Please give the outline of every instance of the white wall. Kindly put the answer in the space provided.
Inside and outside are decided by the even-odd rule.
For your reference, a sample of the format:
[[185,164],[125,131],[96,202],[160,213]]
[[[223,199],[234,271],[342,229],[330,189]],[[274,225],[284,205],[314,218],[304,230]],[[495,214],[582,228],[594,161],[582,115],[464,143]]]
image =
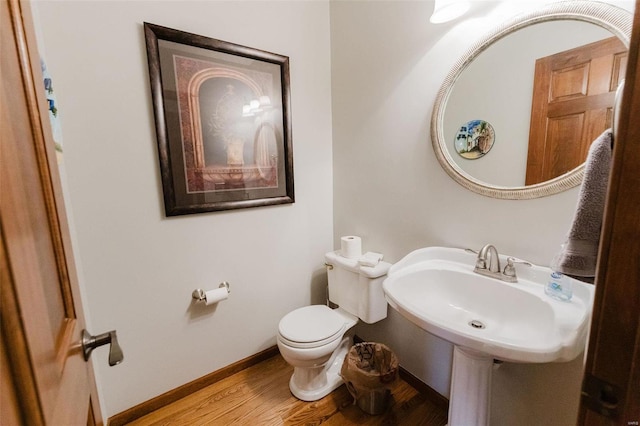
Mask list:
[[[429,125],[433,103],[442,81],[457,59],[483,34],[494,25],[544,2],[475,2],[465,19],[447,24],[433,25],[427,21],[433,10],[432,1],[385,1],[375,2],[333,1],[331,6],[334,197],[334,243],[343,235],[354,234],[363,237],[363,249],[384,253],[387,260],[396,262],[413,249],[433,245],[479,248],[489,242],[495,244],[499,250],[547,266],[562,241],[570,223],[577,197],[577,188],[546,198],[523,201],[498,200],[481,196],[465,189],[449,178],[437,161],[431,146]],[[494,373],[492,424],[538,424],[561,425],[575,423],[582,365],[579,359],[568,364],[530,365],[506,364]],[[388,319],[372,326],[358,325],[357,332],[363,338],[387,343],[398,353],[401,365],[442,394],[448,396],[451,365],[451,345],[423,332],[390,309]],[[632,11],[633,2],[615,2]]]
[[[53,76],[64,132],[64,158],[78,251],[92,333],[116,329],[126,359],[120,366],[108,368],[105,348],[94,352],[105,418],[274,345],[278,321],[288,311],[307,304],[325,302],[323,254],[332,248],[332,172],[329,4],[325,2],[151,1],[38,1],[34,6],[39,17],[49,71]],[[144,21],[290,56],[296,203],[288,205],[165,218],[163,205],[143,31]],[[231,296],[216,307],[193,306],[190,292],[196,288],[212,289],[225,279],[231,283]]]

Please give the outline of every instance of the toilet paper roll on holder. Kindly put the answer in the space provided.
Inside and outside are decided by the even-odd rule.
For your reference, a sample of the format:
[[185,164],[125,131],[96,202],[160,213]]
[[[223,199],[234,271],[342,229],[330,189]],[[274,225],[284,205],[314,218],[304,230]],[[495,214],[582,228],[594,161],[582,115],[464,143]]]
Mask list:
[[[192,292],[192,298],[197,301],[206,301],[205,290],[198,288]],[[220,283],[218,288],[226,287],[227,293],[230,293],[230,286],[228,282],[225,281]]]

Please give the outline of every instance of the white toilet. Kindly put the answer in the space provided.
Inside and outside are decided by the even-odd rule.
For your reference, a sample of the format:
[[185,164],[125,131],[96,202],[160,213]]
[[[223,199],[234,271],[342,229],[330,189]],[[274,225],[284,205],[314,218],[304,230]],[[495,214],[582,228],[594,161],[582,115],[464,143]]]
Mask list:
[[329,300],[340,307],[332,309],[324,305],[315,305],[299,308],[284,316],[279,323],[277,344],[283,358],[295,369],[289,383],[292,394],[299,399],[305,401],[314,401],[324,397],[343,383],[340,372],[344,358],[351,346],[351,337],[344,334],[361,319],[367,323],[374,323],[387,317],[387,303],[381,286],[391,264],[382,261],[374,266],[361,266],[356,259],[349,259],[341,256],[339,251],[326,253],[325,257],[327,268],[329,288]]

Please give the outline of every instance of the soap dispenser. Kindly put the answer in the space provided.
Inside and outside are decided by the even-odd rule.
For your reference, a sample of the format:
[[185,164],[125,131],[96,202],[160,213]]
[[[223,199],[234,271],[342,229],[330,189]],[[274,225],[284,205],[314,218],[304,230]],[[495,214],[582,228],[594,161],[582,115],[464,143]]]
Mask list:
[[560,272],[552,271],[549,278],[547,285],[545,287],[545,293],[551,297],[563,301],[569,301],[572,296],[572,286],[571,279]]

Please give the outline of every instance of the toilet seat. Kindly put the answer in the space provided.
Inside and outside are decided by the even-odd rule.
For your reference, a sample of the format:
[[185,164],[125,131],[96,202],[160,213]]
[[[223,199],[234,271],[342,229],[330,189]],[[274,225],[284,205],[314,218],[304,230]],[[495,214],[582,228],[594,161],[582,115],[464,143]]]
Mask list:
[[346,321],[344,317],[325,305],[313,305],[297,309],[284,316],[279,323],[279,337],[282,343],[294,348],[314,348],[322,346],[341,338],[346,329]]

